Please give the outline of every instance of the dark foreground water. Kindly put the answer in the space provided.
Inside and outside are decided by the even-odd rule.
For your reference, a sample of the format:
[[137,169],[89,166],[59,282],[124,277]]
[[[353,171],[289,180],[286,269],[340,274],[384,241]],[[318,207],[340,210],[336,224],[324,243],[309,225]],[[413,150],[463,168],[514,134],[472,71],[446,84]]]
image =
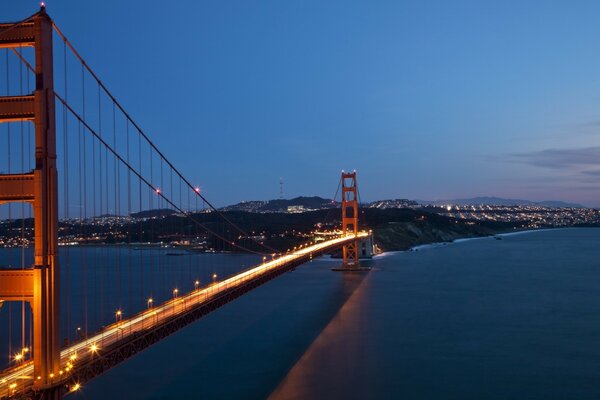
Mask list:
[[350,399],[600,399],[600,229],[565,229],[506,236],[501,240],[487,238],[386,255],[372,260],[373,271],[366,275],[346,275],[329,271],[336,261],[316,260],[255,290],[87,384],[77,398],[92,399]]

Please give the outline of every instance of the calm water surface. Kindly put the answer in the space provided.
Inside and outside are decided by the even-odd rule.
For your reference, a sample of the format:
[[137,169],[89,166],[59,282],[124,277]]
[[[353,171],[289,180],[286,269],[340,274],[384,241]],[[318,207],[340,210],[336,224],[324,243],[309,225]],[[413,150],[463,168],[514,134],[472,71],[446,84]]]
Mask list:
[[486,238],[379,256],[371,262],[373,269],[368,275],[346,275],[330,271],[337,262],[321,259],[305,265],[240,298],[88,384],[76,398],[89,399],[173,399],[184,398],[225,399],[508,399],[600,399],[600,229],[564,229],[506,236],[501,240]]

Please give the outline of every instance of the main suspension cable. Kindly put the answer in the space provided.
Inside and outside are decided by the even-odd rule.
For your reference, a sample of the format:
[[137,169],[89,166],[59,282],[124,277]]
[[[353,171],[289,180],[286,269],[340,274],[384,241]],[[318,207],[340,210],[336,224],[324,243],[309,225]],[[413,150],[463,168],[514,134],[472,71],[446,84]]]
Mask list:
[[164,194],[160,189],[155,187],[145,178],[129,164],[78,114],[62,97],[55,92],[54,94],[55,98],[65,106],[73,116],[81,122],[84,126],[98,141],[106,149],[112,153],[115,157],[141,180],[145,184],[170,205],[179,212],[189,218],[209,233],[235,247],[241,250],[259,255],[263,255],[268,254],[259,252],[243,247],[211,230],[195,218],[193,217],[191,213],[185,211],[164,195]]
[[[96,74],[89,66],[71,43],[53,21],[53,28],[71,50],[75,56],[95,80],[105,93],[123,114],[126,118],[166,164],[171,167],[180,179],[184,181],[189,188],[198,196],[215,212],[228,223],[246,237],[251,237],[243,229],[233,222],[203,196],[191,183],[164,155],[150,139],[146,133],[142,129],[133,119],[112,93],[108,89]],[[258,245],[267,249],[271,252],[277,252],[277,250],[255,240]]]

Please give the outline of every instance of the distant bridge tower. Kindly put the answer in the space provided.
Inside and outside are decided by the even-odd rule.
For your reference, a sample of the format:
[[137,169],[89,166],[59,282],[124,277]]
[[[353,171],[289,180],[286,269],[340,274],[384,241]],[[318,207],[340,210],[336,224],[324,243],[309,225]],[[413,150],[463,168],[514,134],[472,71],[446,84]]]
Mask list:
[[[12,202],[27,202],[33,206],[35,237],[35,262],[32,269],[16,270],[0,270],[0,301],[28,301],[32,307],[34,339],[33,350],[34,379],[36,388],[41,390],[49,388],[59,380],[60,363],[58,229],[55,108],[53,78],[52,22],[43,8],[28,21],[17,24],[0,24],[0,48],[35,47],[35,64],[36,86],[33,95],[0,97],[0,123],[23,121],[32,121],[35,126],[35,169],[30,172],[0,175],[0,204]],[[42,393],[42,398],[51,399],[59,397],[55,390]]]
[[[347,173],[342,171],[342,231],[344,235],[351,234],[358,235],[358,202],[356,178],[356,172]],[[343,246],[343,259],[344,269],[349,269],[358,268],[359,260],[359,241],[357,240]]]

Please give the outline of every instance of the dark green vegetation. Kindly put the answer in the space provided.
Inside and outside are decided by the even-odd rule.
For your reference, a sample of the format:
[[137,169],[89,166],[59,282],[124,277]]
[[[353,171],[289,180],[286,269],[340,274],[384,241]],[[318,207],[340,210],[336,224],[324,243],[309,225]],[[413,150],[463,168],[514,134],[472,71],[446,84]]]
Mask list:
[[438,242],[446,242],[461,238],[485,236],[514,230],[521,227],[522,223],[507,223],[491,221],[469,221],[450,218],[436,214],[408,209],[366,209],[363,215],[365,224],[373,230],[375,243],[383,251],[405,250],[416,245]]
[[[459,238],[491,235],[520,228],[520,224],[493,222],[478,222],[459,220],[436,214],[409,209],[363,209],[360,215],[359,226],[363,229],[373,229],[375,242],[382,251],[404,250],[416,245],[435,242],[450,241]],[[215,213],[194,214],[193,218],[205,227],[247,248],[258,249],[254,244],[256,240],[280,251],[284,251],[296,245],[311,239],[314,231],[340,229],[339,209],[296,213],[253,213],[237,211],[224,212],[225,217],[247,234],[246,237],[231,227],[226,227],[219,216]],[[142,241],[154,241],[159,238],[164,241],[175,240],[182,234],[187,236],[196,230],[193,223],[187,222],[182,226],[182,217],[170,216],[157,220],[147,220],[142,225]],[[211,246],[217,250],[233,250],[217,240],[211,242]]]

